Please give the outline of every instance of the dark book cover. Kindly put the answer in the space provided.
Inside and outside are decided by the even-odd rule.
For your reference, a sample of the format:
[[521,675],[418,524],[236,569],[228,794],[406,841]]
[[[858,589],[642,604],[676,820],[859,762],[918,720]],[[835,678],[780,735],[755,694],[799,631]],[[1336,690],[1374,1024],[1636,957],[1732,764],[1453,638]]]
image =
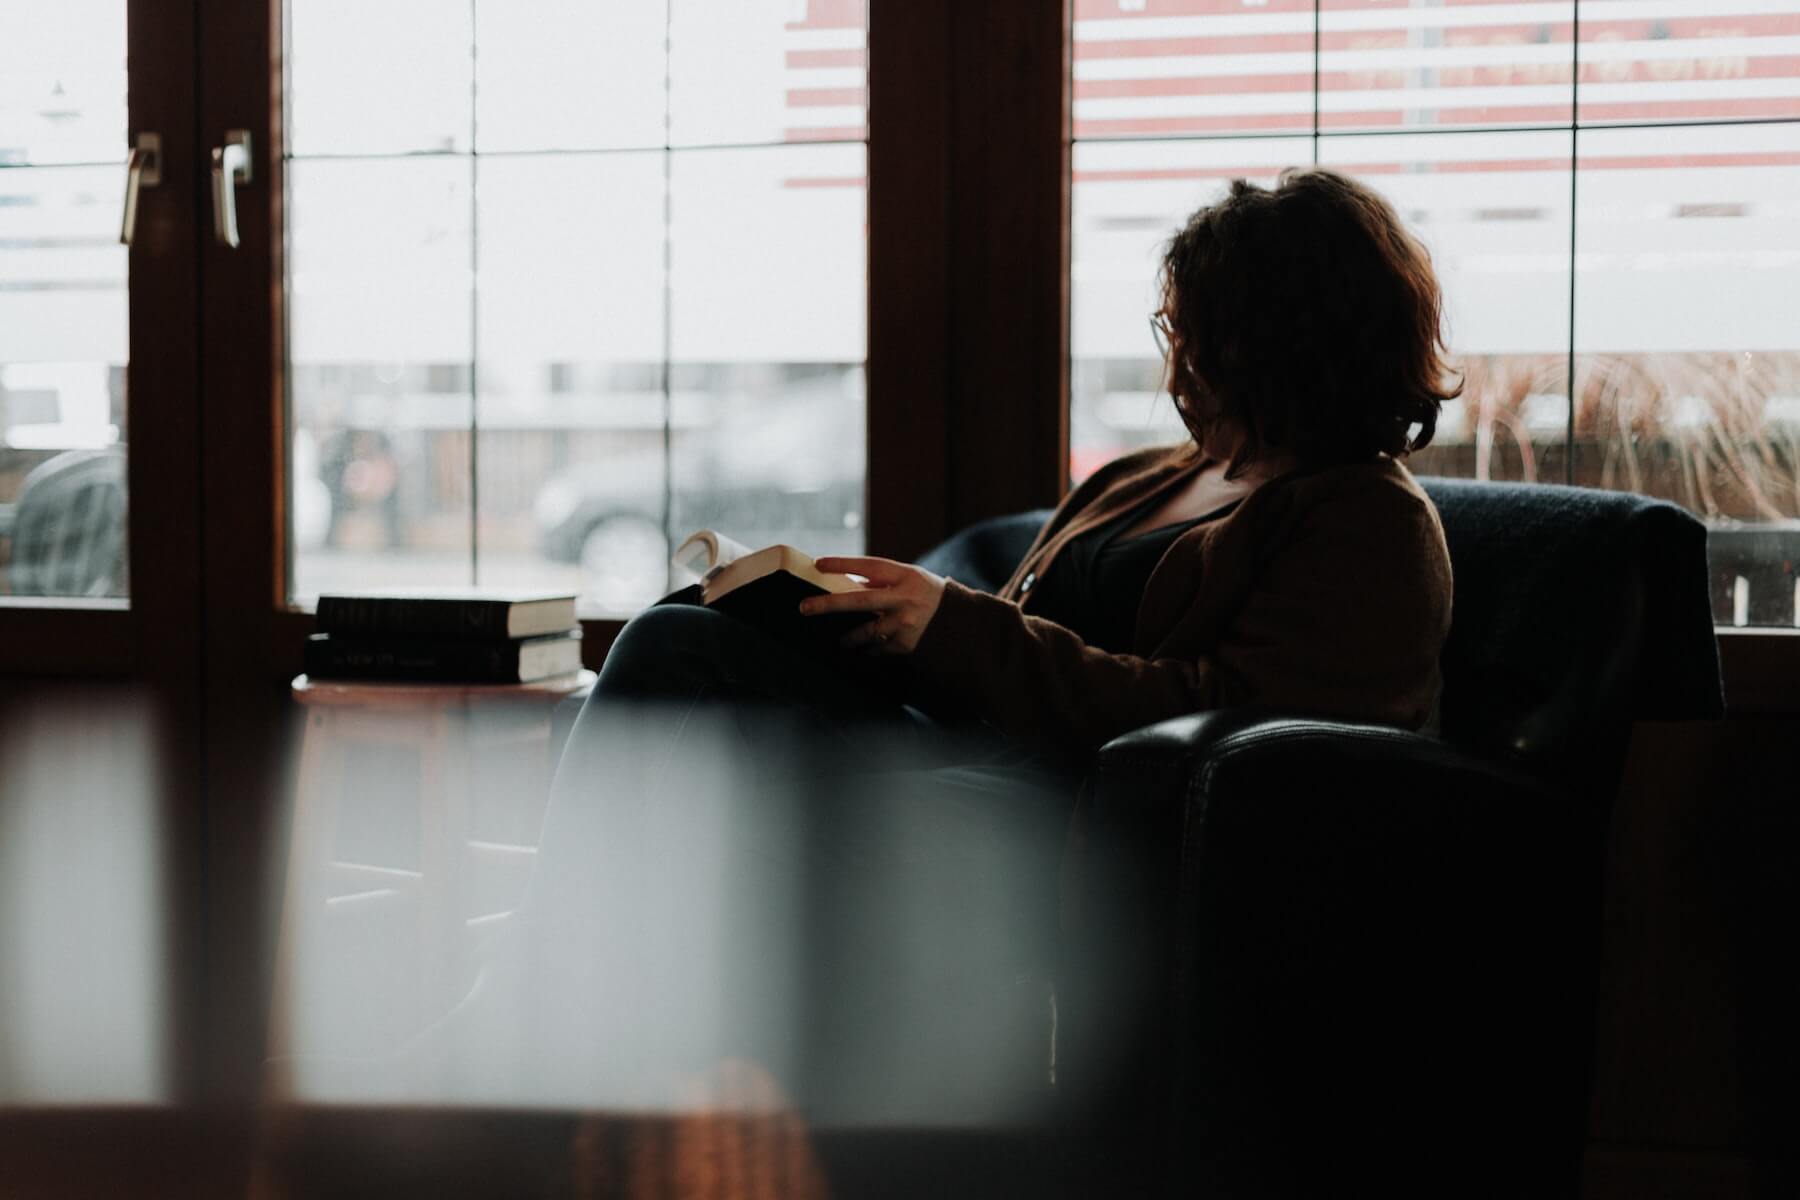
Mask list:
[[567,674],[581,669],[579,629],[551,635],[518,639],[412,638],[363,637],[321,633],[310,636],[305,648],[305,667],[309,678],[405,682],[521,683]]
[[[738,618],[796,646],[835,650],[840,639],[851,630],[872,618],[866,613],[836,613],[808,616],[799,613],[799,604],[806,598],[826,594],[824,590],[785,570],[777,570],[738,587],[714,600],[710,607]],[[701,590],[698,584],[675,592],[662,602],[701,604]]]
[[553,633],[576,624],[575,597],[553,593],[514,595],[485,593],[472,589],[450,589],[437,593],[320,595],[316,611],[316,629],[327,634],[395,634],[407,636],[503,639]]
[[[709,606],[764,630],[795,648],[796,653],[821,656],[874,693],[901,703],[908,679],[904,657],[874,653],[864,648],[846,649],[838,644],[846,633],[873,617],[864,613],[839,613],[805,616],[798,611],[799,602],[807,597],[824,594],[824,590],[786,571],[776,571],[727,593]],[[697,584],[679,589],[657,603],[703,606],[701,586]]]

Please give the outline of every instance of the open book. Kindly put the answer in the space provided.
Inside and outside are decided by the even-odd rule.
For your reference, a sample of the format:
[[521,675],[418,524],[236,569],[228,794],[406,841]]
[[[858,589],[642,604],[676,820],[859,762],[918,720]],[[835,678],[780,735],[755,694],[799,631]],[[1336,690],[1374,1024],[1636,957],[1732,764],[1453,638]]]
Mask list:
[[791,546],[776,544],[754,551],[709,529],[690,535],[673,554],[674,564],[698,580],[697,602],[731,614],[787,639],[829,644],[871,617],[864,613],[836,613],[807,617],[798,612],[799,603],[809,596],[859,590],[864,584],[853,576],[820,571],[809,556]]

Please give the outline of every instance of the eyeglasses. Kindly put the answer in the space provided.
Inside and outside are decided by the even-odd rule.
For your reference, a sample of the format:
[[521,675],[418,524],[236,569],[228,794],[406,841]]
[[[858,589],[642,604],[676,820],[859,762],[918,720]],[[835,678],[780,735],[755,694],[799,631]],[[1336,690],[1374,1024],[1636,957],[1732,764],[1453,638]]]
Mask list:
[[1167,359],[1170,351],[1171,329],[1165,317],[1159,313],[1151,313],[1149,317],[1150,328],[1160,357]]
[[1149,324],[1159,355],[1164,363],[1164,378],[1163,383],[1183,420],[1192,429],[1192,406],[1184,388],[1177,385],[1178,366],[1171,363],[1173,329],[1166,316],[1159,312],[1149,314]]

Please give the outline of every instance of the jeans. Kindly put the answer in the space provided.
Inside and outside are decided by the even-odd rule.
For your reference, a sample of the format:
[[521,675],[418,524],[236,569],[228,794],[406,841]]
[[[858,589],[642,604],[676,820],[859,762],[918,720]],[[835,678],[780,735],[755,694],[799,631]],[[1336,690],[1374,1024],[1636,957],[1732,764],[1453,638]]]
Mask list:
[[1010,1119],[1042,1083],[1049,1053],[1049,971],[1055,955],[1057,871],[1076,782],[987,731],[951,726],[898,703],[851,660],[787,645],[736,619],[695,605],[660,604],[626,625],[574,727],[558,771],[530,904],[537,981],[562,1027],[583,1026],[583,1038],[560,1038],[557,1065],[629,1093],[607,1099],[655,1105],[659,1079],[733,1056],[750,1056],[772,1072],[814,1121],[856,1123]]

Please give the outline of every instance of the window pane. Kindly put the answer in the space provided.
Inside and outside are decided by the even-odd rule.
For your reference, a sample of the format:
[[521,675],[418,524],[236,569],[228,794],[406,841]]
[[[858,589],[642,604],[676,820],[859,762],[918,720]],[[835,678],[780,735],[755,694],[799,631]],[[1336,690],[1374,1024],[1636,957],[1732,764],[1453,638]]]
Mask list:
[[104,167],[0,167],[0,596],[115,597],[127,594],[124,437],[127,346],[127,253],[118,240],[121,215],[123,161]]
[[[331,0],[294,0],[293,37],[315,65],[289,88],[303,135],[290,174],[293,598],[304,601],[324,590],[469,580],[497,586],[580,586],[586,615],[626,615],[667,590],[670,524],[716,524],[747,540],[784,536],[818,551],[861,548],[866,156],[865,136],[866,4],[861,0],[756,0],[750,3],[481,4],[434,36],[425,58],[437,100],[409,95],[396,120],[337,130],[306,103],[328,103],[347,121],[369,98],[319,100],[313,91],[400,86],[388,59],[364,46],[367,15]],[[477,158],[453,93],[474,38]],[[418,18],[388,15],[372,33],[376,42]],[[440,151],[435,161],[386,152]]]
[[[1489,478],[1562,480],[1567,416],[1569,133],[1448,134],[1407,137],[1330,137],[1320,141],[1321,158],[1382,190],[1430,249],[1444,290],[1452,350],[1466,378],[1465,396],[1447,406],[1434,446],[1413,461],[1419,471]],[[1078,479],[1125,450],[1185,436],[1161,388],[1161,368],[1146,319],[1157,303],[1155,282],[1162,246],[1191,210],[1221,197],[1225,180],[1243,176],[1266,186],[1305,142],[1279,141],[1080,143],[1075,149],[1072,321],[1071,476]]]
[[471,136],[473,47],[469,4],[428,0],[288,0],[288,146],[295,155],[397,153],[469,149]]
[[1312,130],[1315,20],[1313,0],[1273,0],[1250,7],[1241,0],[1075,0],[1073,36],[1073,123],[1076,138]]
[[1568,124],[1573,108],[1574,0],[1321,0],[1320,9],[1320,124],[1322,129],[1373,129],[1510,125]]
[[861,144],[676,153],[672,165],[672,381],[676,400],[695,414],[692,426],[675,430],[669,467],[673,492],[672,534],[679,538],[700,527],[713,527],[750,545],[787,541],[813,554],[860,552],[865,454],[862,364],[866,354],[866,153]]
[[[664,530],[665,164],[663,151],[640,153],[483,159],[479,177],[479,427],[480,581],[485,584],[578,585],[590,615],[627,615],[665,592],[669,550]],[[677,427],[693,419],[684,409]]]
[[1799,598],[1794,564],[1800,561],[1800,328],[1794,321],[1795,278],[1800,277],[1800,124],[1695,129],[1601,130],[1581,132],[1576,338],[1580,403],[1576,428],[1577,482],[1642,491],[1679,502],[1710,522],[1715,615],[1722,623],[1795,625]]
[[[85,0],[58,8],[54,19],[27,5],[0,6],[0,596],[122,596],[127,591],[123,436],[127,347],[127,253],[118,242],[125,149],[125,11],[119,0]],[[85,163],[104,167],[25,167],[24,163]]]
[[1163,246],[1193,210],[1220,197],[1228,180],[1244,176],[1268,185],[1281,168],[1310,158],[1310,138],[1158,142],[1153,141],[1081,142],[1073,147],[1071,333],[1071,477],[1077,481],[1116,456],[1139,447],[1180,441],[1187,436],[1162,386],[1162,364],[1147,320],[1158,304],[1156,282]]
[[1583,0],[1581,8],[1579,118],[1582,123],[1709,120],[1800,116],[1800,0]]
[[667,6],[664,0],[635,0],[598,4],[590,0],[534,0],[530,3],[482,3],[476,8],[477,135],[482,152],[536,149],[587,149],[661,146],[665,139]]
[[1567,476],[1570,190],[1570,132],[1563,131],[1329,137],[1320,142],[1321,163],[1360,178],[1383,193],[1429,250],[1444,293],[1448,342],[1465,379],[1464,395],[1446,405],[1433,444],[1409,463],[1416,472],[1486,479],[1564,482]]
[[297,161],[289,164],[289,355],[291,366],[290,530],[293,553],[290,595],[306,602],[322,592],[390,585],[467,583],[470,579],[471,243],[468,159]]
[[60,0],[54,7],[11,1],[0,5],[0,166],[19,163],[122,163],[126,144],[126,29],[124,0]]
[[[1682,502],[1711,524],[1715,614],[1726,623],[1800,625],[1800,362],[1790,294],[1800,256],[1800,0],[1318,0],[1317,161],[1365,178],[1389,197],[1430,250],[1445,290],[1448,339],[1465,395],[1447,405],[1434,444],[1411,461],[1418,472],[1626,488]],[[1309,5],[1217,0],[1076,0],[1074,44],[1075,134],[1085,139],[1155,134],[1226,135],[1212,144],[1079,142],[1074,149],[1071,434],[1074,477],[1132,446],[1182,434],[1160,392],[1160,370],[1140,315],[1152,305],[1156,252],[1177,220],[1209,195],[1151,195],[1184,179],[1260,176],[1307,153],[1251,152],[1248,131],[1309,127],[1313,78],[1297,78],[1310,49]],[[1629,121],[1657,128],[1570,130]]]
[[866,137],[866,0],[735,0],[727,5],[707,0],[671,0],[669,44],[672,144],[679,146],[747,144],[789,141],[854,141]]

